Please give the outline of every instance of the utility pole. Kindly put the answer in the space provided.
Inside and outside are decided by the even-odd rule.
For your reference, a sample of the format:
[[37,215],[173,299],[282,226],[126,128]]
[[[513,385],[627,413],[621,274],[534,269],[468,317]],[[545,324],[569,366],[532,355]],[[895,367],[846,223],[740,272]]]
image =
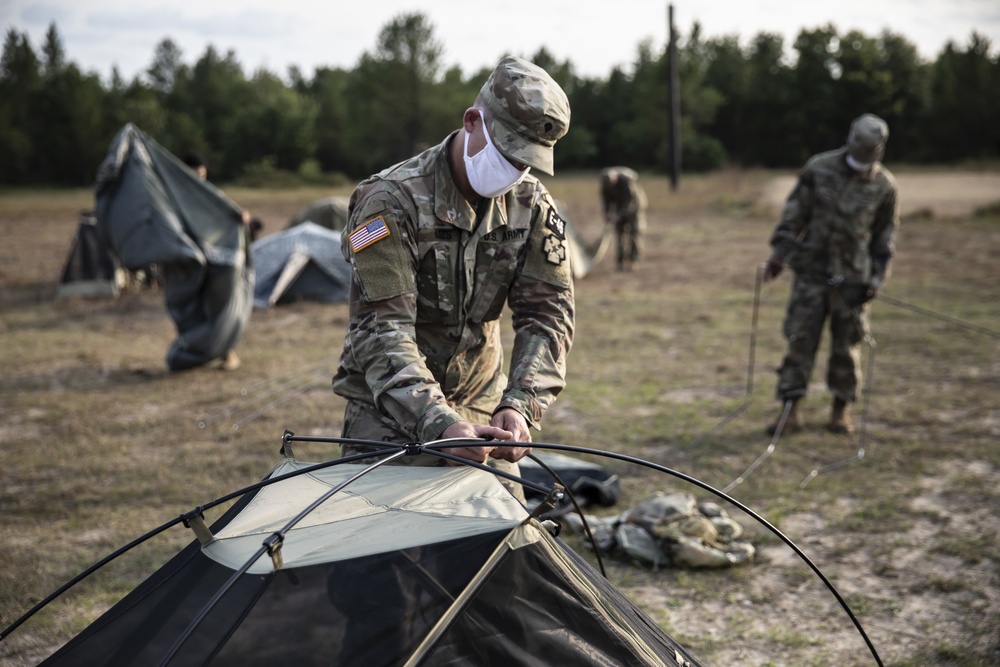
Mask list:
[[668,4],[668,32],[669,36],[668,49],[668,70],[669,132],[670,170],[671,189],[676,191],[679,183],[681,168],[681,155],[680,132],[681,121],[680,104],[680,96],[677,57],[676,33],[674,25],[674,15],[673,4]]

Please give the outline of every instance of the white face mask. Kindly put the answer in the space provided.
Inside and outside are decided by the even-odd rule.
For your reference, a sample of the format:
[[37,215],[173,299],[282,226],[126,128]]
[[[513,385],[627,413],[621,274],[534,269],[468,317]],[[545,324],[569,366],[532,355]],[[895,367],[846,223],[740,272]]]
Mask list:
[[871,167],[873,163],[862,163],[856,160],[848,153],[846,156],[846,161],[849,166],[854,170],[860,172],[866,171]]
[[482,121],[482,130],[487,144],[477,153],[470,157],[468,153],[469,132],[465,133],[463,156],[468,178],[471,186],[479,195],[485,198],[494,198],[505,194],[526,177],[531,168],[519,170],[505,158],[493,144],[485,125],[485,120],[482,110],[478,110]]

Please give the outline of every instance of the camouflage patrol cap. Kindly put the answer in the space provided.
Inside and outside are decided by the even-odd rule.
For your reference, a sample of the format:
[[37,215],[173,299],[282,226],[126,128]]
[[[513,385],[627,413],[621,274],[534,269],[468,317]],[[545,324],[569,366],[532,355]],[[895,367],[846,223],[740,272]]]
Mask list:
[[549,175],[553,174],[553,147],[557,140],[567,133],[570,122],[570,105],[565,93],[546,71],[532,63],[518,57],[505,57],[495,68],[480,91],[479,97],[492,115],[492,134],[498,150],[509,159],[538,169]]
[[883,155],[889,132],[887,124],[884,120],[872,114],[867,113],[860,116],[852,122],[849,133],[847,145],[850,156],[859,163],[868,164],[878,161]]

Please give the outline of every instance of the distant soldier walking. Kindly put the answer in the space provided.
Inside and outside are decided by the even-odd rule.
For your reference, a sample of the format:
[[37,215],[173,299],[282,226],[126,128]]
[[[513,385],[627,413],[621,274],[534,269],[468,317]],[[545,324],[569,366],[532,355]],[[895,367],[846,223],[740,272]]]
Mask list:
[[[888,136],[888,126],[883,119],[868,113],[853,120],[845,147],[816,155],[807,162],[785,204],[782,216],[769,241],[773,251],[765,266],[765,281],[779,276],[786,262],[795,273],[783,328],[789,346],[778,372],[777,397],[788,410],[784,432],[800,431],[804,425],[797,408],[806,391],[826,319],[830,321],[831,345],[826,382],[834,398],[828,429],[836,433],[850,433],[854,430],[848,406],[856,400],[861,381],[860,344],[868,330],[868,306],[886,280],[899,221],[897,189],[893,175],[880,163]],[[767,430],[774,434],[781,416]]]
[[631,268],[640,258],[642,247],[642,235],[645,230],[645,212],[647,204],[646,195],[638,181],[638,174],[630,168],[618,166],[602,170],[600,176],[601,198],[606,222],[614,225],[616,236],[616,266],[619,271]]

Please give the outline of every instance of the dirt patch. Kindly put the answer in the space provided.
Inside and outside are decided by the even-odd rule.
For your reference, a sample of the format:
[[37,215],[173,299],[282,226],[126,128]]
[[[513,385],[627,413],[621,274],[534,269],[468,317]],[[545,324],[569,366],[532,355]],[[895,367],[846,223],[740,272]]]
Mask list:
[[[259,478],[274,462],[283,429],[320,437],[338,434],[344,405],[329,390],[347,321],[346,305],[299,303],[255,313],[238,349],[244,364],[236,374],[207,369],[168,375],[163,356],[175,333],[159,293],[139,293],[111,301],[55,300],[55,285],[81,210],[91,204],[90,192],[63,197],[53,192],[12,210],[9,193],[0,195],[0,369],[0,505],[9,539],[0,542],[0,627],[84,568],[152,526]],[[995,339],[877,301],[872,315],[878,354],[864,459],[799,485],[812,470],[856,455],[858,441],[832,437],[822,426],[829,413],[821,357],[803,411],[808,428],[787,439],[731,494],[773,523],[816,564],[857,615],[885,664],[897,667],[1000,665],[1000,450],[995,446],[1000,429],[1000,352]],[[780,327],[788,292],[785,275],[761,291],[754,389],[747,388],[748,337],[756,271],[768,251],[767,239],[793,178],[735,172],[686,179],[675,193],[665,178],[644,177],[651,204],[644,257],[634,272],[615,272],[610,252],[577,287],[578,331],[569,363],[570,383],[546,417],[541,439],[614,451],[659,462],[722,490],[767,450],[764,426],[776,417],[772,375],[783,351]],[[759,554],[751,566],[717,571],[650,570],[627,563],[608,564],[612,580],[707,665],[864,666],[875,664],[861,637],[832,593],[792,549],[744,515],[731,512],[750,533]],[[996,270],[1000,233],[995,217],[962,217],[1000,198],[1000,173],[899,174],[904,215],[926,208],[936,217],[958,216],[945,226],[919,217],[905,227],[889,288],[894,297],[999,331]],[[176,543],[152,549],[80,591],[0,644],[0,666],[35,665],[174,553]],[[595,177],[580,174],[548,184],[588,240],[602,234]],[[229,194],[267,220],[269,233],[320,193],[249,191]],[[623,481],[622,510],[654,490],[693,490],[613,461]],[[303,446],[301,457],[321,461],[324,451]],[[753,214],[753,202],[771,202],[768,216]]]

